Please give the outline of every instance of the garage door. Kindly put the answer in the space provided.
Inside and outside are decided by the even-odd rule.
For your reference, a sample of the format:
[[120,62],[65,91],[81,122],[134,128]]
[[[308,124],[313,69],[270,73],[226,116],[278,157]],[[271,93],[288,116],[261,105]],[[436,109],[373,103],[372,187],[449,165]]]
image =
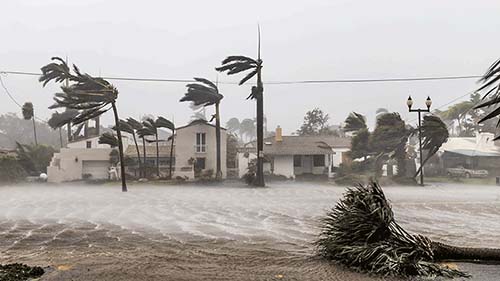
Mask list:
[[108,177],[109,161],[83,161],[82,166],[83,164],[83,169],[82,176],[88,174],[92,175],[90,179],[107,179]]

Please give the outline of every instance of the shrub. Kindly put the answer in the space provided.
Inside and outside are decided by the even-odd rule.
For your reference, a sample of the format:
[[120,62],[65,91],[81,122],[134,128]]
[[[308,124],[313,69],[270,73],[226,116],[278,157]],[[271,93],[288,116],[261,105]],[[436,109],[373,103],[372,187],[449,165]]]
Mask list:
[[15,157],[11,156],[0,156],[0,182],[6,182],[8,183],[13,182],[17,182],[23,180],[27,176],[26,172]]

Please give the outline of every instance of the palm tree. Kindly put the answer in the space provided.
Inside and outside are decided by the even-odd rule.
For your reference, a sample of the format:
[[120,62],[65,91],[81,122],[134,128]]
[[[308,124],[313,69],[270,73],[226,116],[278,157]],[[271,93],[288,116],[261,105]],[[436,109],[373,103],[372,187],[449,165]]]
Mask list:
[[105,132],[99,137],[98,142],[100,144],[105,144],[109,145],[113,148],[117,147],[118,145],[118,139],[114,134],[109,132]]
[[24,119],[27,120],[32,120],[33,124],[34,135],[34,139],[35,145],[38,145],[37,141],[36,126],[34,112],[34,108],[32,103],[31,102],[27,102],[23,104],[22,109],[22,114]]
[[144,154],[144,162],[141,163],[140,153],[139,150],[135,136],[137,134],[140,138],[139,131],[139,130],[143,128],[143,126],[140,122],[133,118],[129,117],[126,121],[129,126],[134,130],[134,140],[136,147],[136,148],[138,155],[138,161],[140,168],[142,177],[146,177],[145,166],[146,165],[145,161],[146,157],[145,148],[145,137],[140,137],[142,138]]
[[143,129],[142,129],[140,134],[143,136],[151,135],[156,137],[154,141],[148,141],[151,142],[155,142],[156,146],[156,163],[157,177],[160,177],[159,156],[159,145],[158,132],[158,128],[154,119],[150,118],[147,118],[143,123]]
[[187,89],[187,93],[180,100],[181,102],[188,101],[192,102],[196,106],[200,106],[207,107],[205,106],[215,105],[215,113],[210,121],[215,119],[216,123],[216,179],[222,179],[221,158],[221,137],[220,114],[219,110],[220,102],[224,96],[219,93],[218,86],[207,79],[201,78],[195,78],[193,79],[199,83],[191,83],[186,85]]
[[356,132],[360,130],[365,129],[367,128],[366,121],[366,117],[361,114],[355,112],[351,112],[346,119],[345,122],[344,128],[343,128],[345,132]]
[[[119,119],[119,124],[120,130],[129,134],[132,135],[133,139],[136,149],[138,160],[138,162],[139,170],[142,171],[142,169],[140,153],[136,137],[135,130],[126,120]],[[116,126],[112,128],[115,130],[116,130]]]
[[79,110],[79,113],[72,119],[72,123],[76,125],[81,124],[88,120],[95,118],[112,109],[114,114],[115,126],[118,126],[116,131],[117,133],[119,153],[121,168],[122,191],[127,192],[122,138],[119,126],[119,119],[116,104],[118,96],[118,90],[110,83],[102,78],[94,77],[85,73],[81,73],[77,66],[73,64],[73,74],[66,62],[60,58],[54,57],[52,62],[41,68],[42,74],[39,80],[44,86],[53,80],[58,83],[67,81],[66,85],[61,86],[62,93],[56,93],[54,99],[56,103],[49,108],[57,108],[64,107],[68,109],[72,109]]
[[[499,108],[500,100],[500,58],[494,62],[480,80],[481,86],[476,92],[485,92],[483,98],[488,100],[476,106],[475,105],[475,109],[483,108],[493,106],[497,107],[488,114],[479,120],[479,123],[484,122],[500,115],[500,106]],[[500,139],[500,136],[496,136],[494,140]],[[497,129],[500,125],[500,121],[497,125]]]
[[[148,136],[155,136],[155,131],[152,125],[151,126],[147,120],[146,120],[141,123],[141,127],[137,131],[138,136],[142,139],[143,145],[143,159],[144,177],[147,177],[147,169],[148,165],[147,162],[146,141],[150,142],[145,138]],[[148,125],[146,127],[146,121]]]
[[[422,171],[422,169],[425,164],[434,154],[438,152],[439,148],[448,140],[449,134],[446,124],[437,116],[431,115],[424,116],[421,128],[421,136],[423,140],[422,149],[428,150],[426,158],[423,160],[422,164],[417,171],[414,177],[417,177]],[[415,132],[419,132],[416,129]]]
[[240,124],[240,133],[242,136],[244,135],[248,137],[247,141],[248,140],[252,141],[255,135],[255,131],[256,127],[255,128],[255,123],[252,119],[246,118],[247,119],[243,119]]
[[167,142],[169,139],[171,142],[170,151],[169,172],[169,179],[172,179],[173,159],[173,152],[175,137],[175,127],[174,123],[169,120],[165,119],[165,118],[160,116],[156,119],[155,123],[157,128],[166,128],[170,130],[172,135],[168,138]]
[[47,122],[50,127],[55,130],[59,129],[61,147],[63,147],[62,133],[61,132],[63,126],[67,125],[68,127],[67,129],[69,133],[68,136],[68,143],[71,139],[70,140],[71,132],[71,120],[77,116],[75,115],[79,115],[77,110],[67,110],[61,113],[60,113],[56,111]]
[[242,85],[253,77],[257,75],[257,85],[252,87],[251,92],[247,99],[255,99],[257,104],[257,161],[256,179],[253,185],[260,186],[265,186],[263,171],[263,162],[264,158],[263,151],[263,121],[264,117],[263,96],[262,68],[263,64],[260,53],[260,26],[258,32],[258,56],[256,60],[245,56],[230,56],[222,61],[222,66],[216,68],[217,71],[222,72],[227,71],[228,76],[249,70],[251,71],[238,83]]
[[240,122],[238,118],[234,117],[233,117],[226,122],[226,126],[229,131],[234,134],[237,130],[241,135],[240,126]]

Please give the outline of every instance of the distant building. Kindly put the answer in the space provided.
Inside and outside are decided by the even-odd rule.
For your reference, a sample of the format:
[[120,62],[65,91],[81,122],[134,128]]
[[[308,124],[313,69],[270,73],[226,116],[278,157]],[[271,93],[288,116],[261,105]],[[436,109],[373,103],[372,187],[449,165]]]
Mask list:
[[[470,169],[484,169],[489,171],[490,175],[500,175],[500,144],[498,141],[494,141],[494,134],[490,133],[480,133],[475,137],[450,137],[447,142],[443,144],[438,153],[439,159],[430,162],[438,168],[439,167],[443,173],[446,168],[455,168],[461,166]],[[425,166],[426,170],[429,170],[427,163]]]
[[[274,137],[264,139],[264,158],[265,156],[264,170],[265,174],[284,176],[288,178],[295,178],[299,176],[333,176],[334,169],[342,163],[348,160],[346,152],[350,150],[350,138],[327,136],[282,136],[282,129],[278,126]],[[251,160],[256,158],[256,143],[252,142],[239,149],[238,157],[239,173],[240,177],[246,173]]]

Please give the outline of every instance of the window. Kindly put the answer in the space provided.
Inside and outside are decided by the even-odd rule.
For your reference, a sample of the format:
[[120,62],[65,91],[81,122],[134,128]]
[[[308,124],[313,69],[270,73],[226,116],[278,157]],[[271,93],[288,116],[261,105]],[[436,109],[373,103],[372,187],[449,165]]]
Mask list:
[[91,141],[87,141],[86,144],[86,148],[89,149],[92,147],[92,142]]
[[206,133],[197,133],[196,136],[196,142],[195,151],[198,152],[206,152]]
[[302,165],[302,159],[301,155],[294,155],[294,167],[301,167]]
[[314,167],[324,167],[325,165],[325,156],[323,155],[314,155],[313,158],[313,163]]

